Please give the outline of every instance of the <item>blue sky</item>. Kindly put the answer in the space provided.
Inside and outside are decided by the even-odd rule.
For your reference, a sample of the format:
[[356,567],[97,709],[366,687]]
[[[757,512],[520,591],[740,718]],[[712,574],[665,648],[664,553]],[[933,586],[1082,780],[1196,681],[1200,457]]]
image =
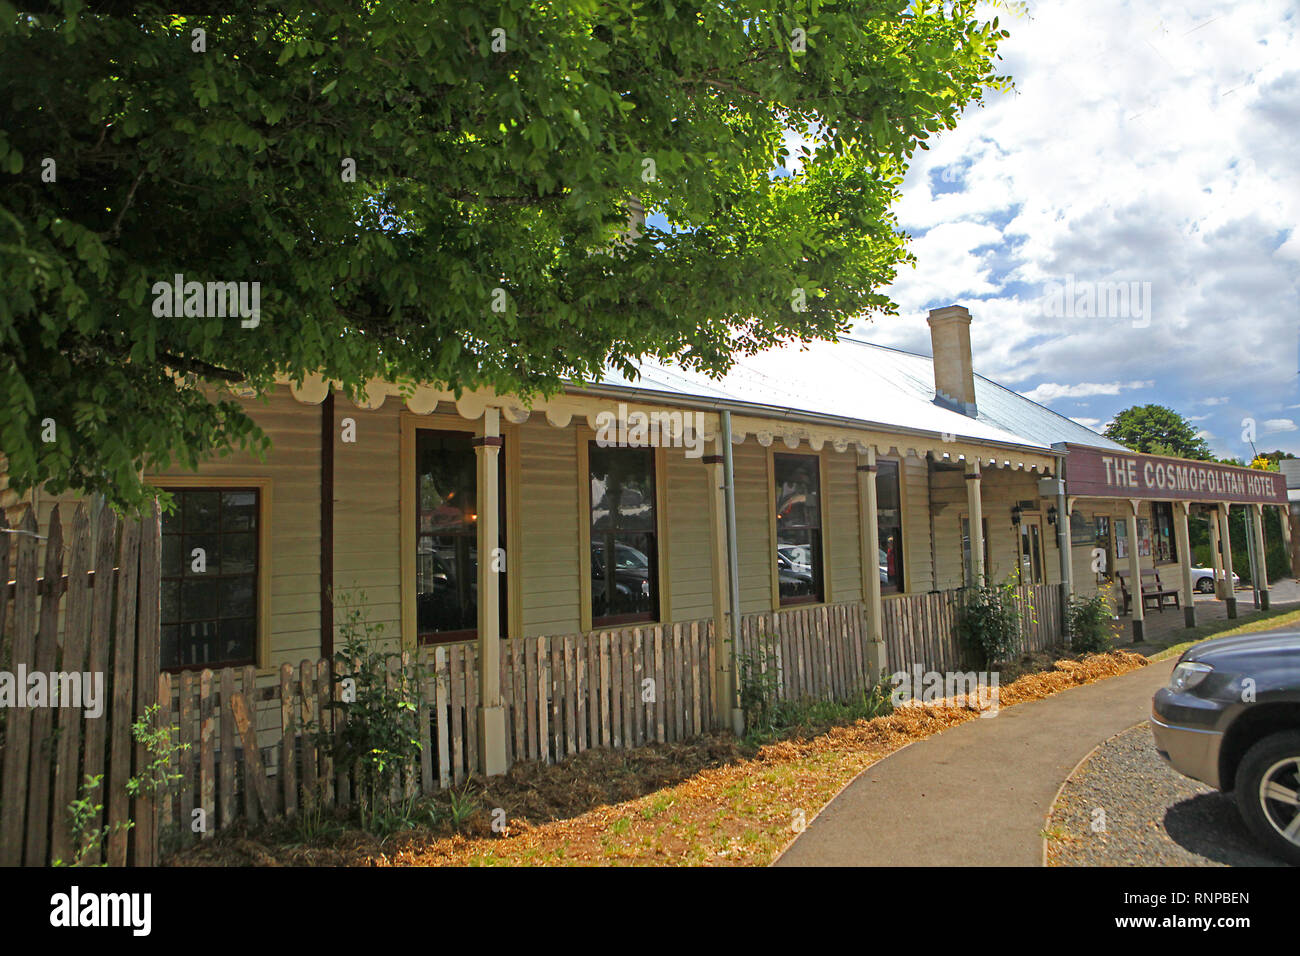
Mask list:
[[[1027,18],[996,11],[1012,35],[1003,44],[1003,71],[1015,77],[1016,92],[991,96],[914,158],[898,211],[919,262],[889,288],[900,316],[858,324],[853,334],[883,344],[928,353],[927,309],[958,302],[971,309],[975,370],[1098,430],[1120,409],[1149,401],[1171,406],[1194,421],[1217,454],[1250,457],[1242,420],[1252,420],[1259,449],[1300,452],[1300,47],[1300,5],[1294,0],[1172,3],[1165,0],[1064,0],[1030,4]],[[1127,309],[1113,295],[1121,283],[1134,294]],[[1061,307],[1069,288],[1074,309]]]

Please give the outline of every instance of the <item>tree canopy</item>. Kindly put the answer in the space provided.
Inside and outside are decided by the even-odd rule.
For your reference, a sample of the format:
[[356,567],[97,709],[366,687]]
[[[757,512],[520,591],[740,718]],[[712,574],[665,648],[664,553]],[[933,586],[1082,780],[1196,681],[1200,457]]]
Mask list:
[[[104,493],[117,504],[139,504],[148,494],[138,475],[265,440],[238,404],[209,387],[224,382],[263,394],[275,380],[320,372],[354,394],[373,378],[531,395],[650,356],[719,374],[741,355],[784,341],[831,337],[854,317],[895,311],[881,290],[911,258],[891,209],[910,155],[987,91],[1008,85],[994,70],[1002,27],[976,17],[974,0],[849,0],[841,3],[729,0],[703,5],[596,0],[225,3],[215,15],[169,15],[161,4],[98,4],[64,0],[33,16],[0,1],[0,441],[16,490],[37,484]],[[634,242],[620,239],[638,205],[648,216]],[[804,138],[792,157],[785,150],[791,132]]]
[[1128,408],[1116,414],[1103,432],[1106,437],[1139,452],[1200,460],[1213,460],[1207,443],[1188,420],[1171,408],[1155,404],[1147,404]]

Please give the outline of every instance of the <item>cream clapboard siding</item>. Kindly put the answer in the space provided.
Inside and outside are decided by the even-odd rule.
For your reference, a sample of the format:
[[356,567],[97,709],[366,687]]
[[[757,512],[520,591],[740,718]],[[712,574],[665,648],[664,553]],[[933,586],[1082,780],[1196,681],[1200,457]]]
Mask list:
[[666,489],[666,521],[670,607],[671,621],[686,621],[711,617],[713,613],[711,530],[709,517],[707,467],[699,458],[687,458],[682,449],[669,448],[664,451],[665,468],[664,487],[660,492],[660,502],[664,501]]
[[[269,659],[259,662],[259,674],[268,674],[286,662],[296,665],[303,659],[319,657],[319,492],[320,410],[296,402],[285,388],[278,388],[265,400],[241,399],[225,394],[220,397],[238,402],[270,438],[272,444],[263,461],[248,452],[237,452],[202,463],[197,474],[218,479],[270,479],[271,507],[261,517],[270,524],[270,555],[260,556],[271,568]],[[75,494],[51,495],[38,489],[32,496],[42,534],[48,529],[50,512],[57,503],[65,526],[69,526],[79,499]],[[173,469],[148,478],[156,486],[167,487],[167,477],[180,476],[193,479],[195,472]]]
[[[1055,525],[1046,523],[1047,510],[1053,503],[1038,498],[1037,485],[1039,474],[998,469],[985,469],[981,481],[982,510],[987,530],[989,568],[985,569],[990,581],[997,584],[1016,572],[1019,561],[1019,537],[1011,518],[1011,509],[1020,501],[1036,501],[1041,510],[1024,514],[1040,519],[1042,534],[1042,558],[1044,565],[1044,584],[1060,584],[1060,567]],[[932,473],[935,536],[936,544],[937,588],[944,590],[963,586],[964,574],[960,518],[968,512],[966,483],[962,471],[943,469]]]
[[[264,403],[248,399],[240,402],[272,441],[264,462],[242,452],[208,462],[199,469],[199,475],[226,478],[265,477],[271,480],[270,540],[271,544],[271,632],[269,665],[275,671],[284,663],[298,664],[303,658],[316,659],[320,654],[319,605],[320,408],[305,406],[293,399],[286,388],[278,388]],[[166,487],[166,475],[159,475],[156,484]]]
[[[402,402],[392,397],[375,410],[360,409],[341,397],[336,396],[334,418],[334,500],[333,575],[336,645],[343,639],[337,628],[344,618],[343,601],[359,603],[364,595],[365,619],[372,626],[381,626],[385,643],[395,645],[401,640],[400,549],[400,457]],[[350,418],[355,424],[355,442],[343,442],[345,424]],[[438,416],[430,416],[421,423],[436,428]]]
[[930,525],[929,502],[930,490],[926,459],[914,456],[894,459],[901,462],[900,475],[904,548],[904,589],[906,593],[925,593],[934,587],[934,571]]
[[772,491],[769,485],[766,448],[752,440],[733,446],[733,459],[741,613],[771,610],[773,606],[771,536]]
[[[966,484],[963,473],[959,468],[935,469],[930,476],[935,544],[935,588],[945,590],[962,586],[963,574],[960,529],[960,514],[967,510]],[[985,517],[990,517],[986,504]]]
[[577,632],[580,628],[578,575],[585,566],[580,562],[579,501],[577,443],[577,430],[573,424],[563,429],[552,427],[542,415],[535,415],[517,429],[518,443],[520,513],[517,517],[519,559],[513,564],[521,578],[523,636],[536,636]]
[[828,558],[827,579],[830,585],[829,599],[834,602],[862,600],[861,558],[857,478],[857,456],[852,453],[840,453],[830,450],[821,457],[824,464],[823,492],[827,497],[824,508],[827,525],[823,530]]

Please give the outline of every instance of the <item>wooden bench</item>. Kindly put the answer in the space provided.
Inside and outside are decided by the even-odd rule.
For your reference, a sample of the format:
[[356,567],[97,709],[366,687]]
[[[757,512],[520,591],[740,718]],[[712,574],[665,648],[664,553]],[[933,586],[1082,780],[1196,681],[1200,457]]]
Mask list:
[[[1181,595],[1179,590],[1164,587],[1155,568],[1144,568],[1141,572],[1141,590],[1144,609],[1150,606],[1162,613],[1166,606],[1181,608]],[[1131,591],[1128,580],[1129,572],[1121,570],[1117,573],[1123,604],[1122,614],[1131,613]]]

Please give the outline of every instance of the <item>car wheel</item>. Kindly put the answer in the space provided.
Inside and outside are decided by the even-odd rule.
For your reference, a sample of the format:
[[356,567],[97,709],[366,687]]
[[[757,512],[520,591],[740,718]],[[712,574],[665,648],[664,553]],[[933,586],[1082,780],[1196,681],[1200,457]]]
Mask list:
[[1256,837],[1278,855],[1294,865],[1300,865],[1300,731],[1284,731],[1264,738],[1251,747],[1242,759],[1237,772],[1235,788],[1239,810],[1248,827]]
[[1195,590],[1200,593],[1212,593],[1214,590],[1214,582],[1212,578],[1204,577],[1197,580],[1194,586]]

